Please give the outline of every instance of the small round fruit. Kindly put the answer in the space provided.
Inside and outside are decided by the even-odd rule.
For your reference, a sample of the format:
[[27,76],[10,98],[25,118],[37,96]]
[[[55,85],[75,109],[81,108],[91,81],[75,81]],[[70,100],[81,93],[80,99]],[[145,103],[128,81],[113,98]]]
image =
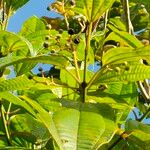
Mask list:
[[48,34],[45,38],[45,40],[49,40],[50,38],[50,36]]
[[47,8],[48,11],[51,11],[51,7],[49,5]]
[[47,24],[46,27],[47,30],[51,30],[52,26],[49,24]]
[[79,38],[75,38],[73,42],[76,44],[79,44],[80,43],[80,39]]
[[44,48],[48,48],[49,47],[49,43],[48,42],[44,42],[43,45]]
[[121,69],[119,67],[115,67],[115,69],[114,70],[118,73],[120,73]]
[[126,66],[125,69],[127,71],[131,70],[130,69],[129,66]]
[[63,33],[63,29],[59,29],[59,34],[62,34]]
[[75,0],[70,0],[70,5],[74,6],[75,4]]
[[33,79],[33,76],[32,75],[28,75],[28,79]]
[[40,72],[44,70],[42,69],[44,68],[40,67],[38,69]]
[[55,39],[58,40],[60,40],[61,36],[62,35],[58,34]]
[[70,28],[68,31],[68,34],[72,35],[76,33],[75,32],[74,29]]
[[148,62],[145,60],[143,60],[143,64],[148,65]]

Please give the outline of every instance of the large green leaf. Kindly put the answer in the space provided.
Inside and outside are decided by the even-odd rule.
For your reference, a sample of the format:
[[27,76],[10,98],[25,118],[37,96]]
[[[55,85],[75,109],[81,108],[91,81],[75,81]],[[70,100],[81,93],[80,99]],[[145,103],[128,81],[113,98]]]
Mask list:
[[33,107],[36,112],[37,112],[35,117],[43,123],[48,130],[50,134],[56,142],[58,145],[60,149],[60,150],[64,150],[62,143],[62,142],[59,137],[58,132],[52,118],[52,114],[49,113],[41,107],[41,105],[29,98],[25,96],[22,96],[23,100],[26,101],[29,105]]
[[53,118],[59,134],[64,146],[64,149],[67,150],[74,149],[72,150],[81,149],[85,150],[90,149],[96,149],[102,145],[103,144],[107,142],[111,139],[117,128],[114,122],[115,119],[113,115],[114,115],[113,111],[108,105],[102,104],[98,106],[91,104],[84,104],[68,102],[66,105],[67,109],[66,108],[60,111],[55,112]]
[[131,82],[138,81],[142,80],[146,78],[150,78],[150,67],[142,64],[137,64],[133,63],[135,64],[130,64],[130,66],[126,68],[126,67],[121,64],[122,65],[113,66],[112,68],[106,67],[102,68],[101,70],[96,73],[94,81],[94,84],[98,84],[102,83],[105,84],[110,83],[125,82],[129,82],[129,81]]
[[65,110],[61,111],[63,112],[58,112],[54,114],[54,121],[58,130],[61,139],[64,143],[64,149],[66,150],[73,149],[71,150],[82,149],[93,149],[93,147],[97,142],[97,141],[105,131],[105,124],[103,118],[99,115],[91,112],[87,112],[81,111],[81,112],[77,110],[72,109],[69,109]]
[[20,63],[28,63],[26,64],[35,63],[44,63],[58,66],[63,67],[67,66],[68,63],[66,62],[68,62],[66,58],[59,56],[55,55],[53,56],[42,56],[30,57],[26,57],[14,56],[14,57],[12,56],[4,57],[0,59],[0,68],[2,68],[12,65]]
[[124,47],[113,48],[108,51],[104,54],[102,59],[103,63],[103,65],[112,64],[122,63],[126,61],[131,61],[131,62],[135,61],[139,61],[140,59],[144,59],[148,61],[149,63],[150,59],[150,46],[146,46],[144,47],[143,47],[135,49]]
[[90,92],[88,98],[95,101],[99,103],[106,103],[116,110],[116,116],[117,122],[121,124],[124,123],[129,114],[129,113],[133,108],[135,104],[137,101],[138,91],[137,93],[136,84],[134,83],[130,83],[126,84],[122,83],[115,83],[111,84],[107,84],[107,89],[106,89],[103,91],[97,90],[99,91],[94,92]]
[[7,54],[10,52],[16,51],[19,50],[27,49],[30,50],[31,55],[35,55],[33,53],[33,49],[32,45],[28,40],[23,37],[11,32],[1,30],[0,33],[1,37],[0,35],[0,46],[3,46],[2,53]]
[[84,15],[89,22],[93,22],[100,18],[100,16],[102,16],[105,11],[111,7],[114,1],[115,0],[76,0],[76,4],[75,11],[78,13],[80,13]]
[[[47,112],[36,102],[26,97],[22,97],[23,100],[24,98],[24,101],[20,99],[21,98],[15,96],[10,93],[9,93],[3,92],[5,93],[0,93],[0,97],[5,99],[11,102],[24,108],[36,118],[40,121],[45,125],[49,132],[52,136],[56,142],[59,146],[61,150],[63,150],[62,145],[61,147],[61,142],[57,134],[57,132],[55,128],[55,124],[54,126],[53,122],[51,118],[51,115]],[[36,112],[33,111],[36,110]],[[31,108],[32,107],[34,108]]]

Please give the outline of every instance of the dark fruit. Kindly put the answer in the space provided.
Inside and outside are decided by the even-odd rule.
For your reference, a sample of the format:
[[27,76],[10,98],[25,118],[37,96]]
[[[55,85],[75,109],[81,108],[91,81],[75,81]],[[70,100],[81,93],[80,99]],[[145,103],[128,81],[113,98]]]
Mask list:
[[68,31],[68,34],[72,35],[76,33],[75,32],[74,29],[70,28]]
[[47,24],[46,27],[47,30],[51,30],[51,28],[52,28],[50,24]]
[[62,36],[58,34],[55,39],[58,40],[60,40],[61,37]]
[[44,70],[42,69],[44,68],[40,67],[38,69],[40,72]]
[[29,74],[28,79],[33,79],[33,77],[34,76],[30,75]]
[[80,39],[79,38],[75,38],[73,42],[76,44],[79,44],[80,43]]
[[51,54],[54,54],[55,52],[55,50],[51,50]]
[[50,38],[50,36],[48,34],[45,38],[45,40],[49,40]]
[[75,4],[75,0],[70,0],[70,5],[74,6]]
[[44,48],[48,48],[49,47],[49,43],[48,42],[44,42],[43,44]]
[[148,62],[145,60],[143,60],[143,64],[148,65]]
[[47,8],[48,11],[51,11],[51,9],[49,5]]
[[130,69],[129,66],[126,66],[125,69],[127,71],[131,70]]

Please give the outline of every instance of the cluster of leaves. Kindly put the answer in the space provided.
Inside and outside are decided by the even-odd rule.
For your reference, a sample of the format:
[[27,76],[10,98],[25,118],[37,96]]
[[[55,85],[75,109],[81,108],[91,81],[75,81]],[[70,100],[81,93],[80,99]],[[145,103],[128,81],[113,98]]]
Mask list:
[[[45,16],[41,18],[34,16],[25,21],[21,29],[18,33],[13,33],[6,30],[8,19],[15,11],[30,0],[6,0],[0,1],[1,9],[0,52],[0,149],[19,149],[68,150],[72,149],[75,150],[93,150],[100,149],[98,150],[143,149],[148,150],[150,139],[150,126],[141,121],[149,116],[150,88],[149,84],[146,79],[150,78],[150,47],[149,43],[150,39],[150,29],[149,16],[150,9],[148,1],[135,0],[131,0],[128,7],[128,0],[57,0],[48,7],[48,10],[54,10],[63,17],[57,18],[49,18]],[[127,32],[129,20],[133,23],[133,27],[136,32],[134,36]],[[49,70],[43,70],[42,65],[38,69],[38,73],[32,70],[41,64],[48,64],[51,66]],[[127,119],[131,111],[133,111],[135,118]],[[127,18],[130,14],[125,14],[130,5],[131,18]],[[136,111],[140,111],[141,115],[137,115]],[[95,74],[96,69],[98,70]]]

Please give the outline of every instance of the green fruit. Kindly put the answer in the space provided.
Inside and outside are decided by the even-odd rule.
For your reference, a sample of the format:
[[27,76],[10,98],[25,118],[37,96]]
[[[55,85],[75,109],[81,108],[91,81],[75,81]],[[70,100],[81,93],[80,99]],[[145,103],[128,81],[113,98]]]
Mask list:
[[51,30],[52,26],[49,24],[47,24],[46,27],[47,30]]
[[62,34],[63,33],[63,29],[59,29],[59,34]]

